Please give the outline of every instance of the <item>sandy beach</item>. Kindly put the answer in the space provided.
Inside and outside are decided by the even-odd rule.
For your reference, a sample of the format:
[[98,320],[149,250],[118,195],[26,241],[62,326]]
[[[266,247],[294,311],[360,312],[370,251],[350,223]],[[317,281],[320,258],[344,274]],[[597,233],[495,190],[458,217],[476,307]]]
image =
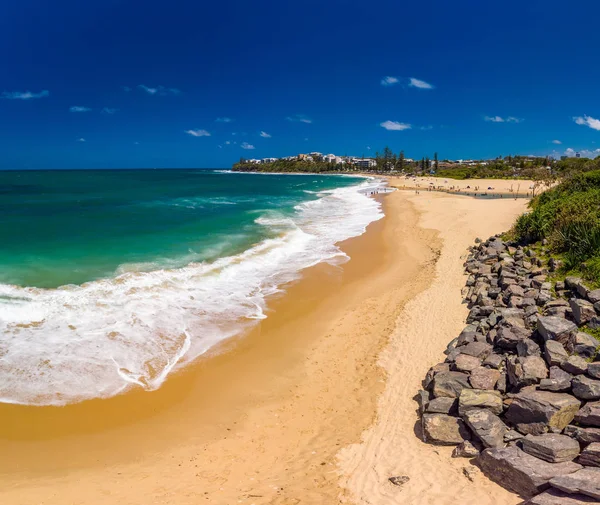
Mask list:
[[[286,294],[270,302],[270,316],[248,334],[225,344],[153,392],[134,391],[108,400],[96,400],[61,408],[0,405],[0,502],[15,505],[85,505],[199,504],[330,504],[335,503],[380,504],[517,504],[520,499],[477,474],[473,483],[461,473],[468,461],[450,459],[451,448],[428,447],[415,436],[417,416],[413,398],[428,367],[438,362],[446,345],[462,328],[467,311],[460,298],[464,280],[461,258],[475,238],[505,231],[526,207],[526,199],[478,199],[446,193],[399,191],[381,196],[387,217],[370,225],[365,235],[341,244],[352,260],[340,268],[321,264],[306,271],[302,280],[288,287]],[[389,484],[389,476],[408,475],[411,480],[400,489]],[[509,193],[514,181],[492,181],[497,190]]]

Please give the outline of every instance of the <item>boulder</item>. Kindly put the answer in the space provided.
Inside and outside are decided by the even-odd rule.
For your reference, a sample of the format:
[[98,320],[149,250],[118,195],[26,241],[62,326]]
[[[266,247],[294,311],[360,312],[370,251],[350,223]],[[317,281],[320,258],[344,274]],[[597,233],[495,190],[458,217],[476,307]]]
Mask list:
[[469,377],[467,374],[459,372],[440,372],[434,376],[432,384],[433,384],[432,392],[435,397],[444,397],[457,398],[464,388],[470,388]]
[[479,358],[484,359],[492,352],[492,346],[483,342],[474,341],[464,346],[459,347],[458,349],[460,353]]
[[439,397],[433,399],[428,402],[424,412],[433,413],[439,413],[453,415],[457,412],[458,402],[456,398],[443,397]]
[[579,463],[586,466],[600,467],[600,443],[596,442],[587,446],[582,452],[578,460]]
[[423,438],[425,442],[442,445],[459,445],[462,441],[470,438],[468,430],[461,419],[449,415],[434,413],[425,413],[422,418],[422,422]]
[[512,284],[507,287],[505,291],[505,296],[510,297],[514,296],[522,298],[524,297],[524,291],[522,287],[518,285],[514,284]]
[[582,297],[585,298],[588,296],[589,290],[584,284],[581,278],[572,276],[570,276],[565,279],[565,284],[568,289]]
[[468,458],[472,458],[478,456],[480,453],[480,448],[470,441],[465,441],[460,444],[456,446],[452,453],[452,457],[455,458],[461,457]]
[[554,477],[550,481],[551,486],[564,492],[574,494],[579,493],[600,500],[600,468],[587,467],[579,470],[573,473]]
[[569,436],[551,433],[539,435],[538,436],[528,435],[522,440],[522,448],[525,452],[545,461],[552,463],[559,463],[573,460],[580,454],[580,447],[578,442]]
[[537,330],[545,340],[556,340],[562,343],[567,341],[570,334],[577,330],[577,326],[572,322],[557,316],[542,316],[538,318]]
[[578,398],[584,400],[600,400],[600,380],[597,380],[581,375],[576,377],[572,381],[572,386],[573,394]]
[[[492,353],[490,353],[485,359],[482,364],[493,368],[496,369],[500,368],[504,362],[505,358],[505,356],[500,354]],[[599,372],[600,374],[600,369]]]
[[549,372],[549,378],[540,380],[539,389],[558,392],[569,391],[571,388],[571,383],[573,376],[567,372],[556,366],[551,366]]
[[468,410],[475,408],[484,408],[488,409],[495,414],[501,414],[503,410],[502,396],[498,391],[467,389],[463,389],[460,394],[458,402],[458,411],[461,416]]
[[537,356],[541,356],[541,351],[539,346],[536,342],[531,339],[527,338],[519,341],[516,348],[518,356],[522,357]]
[[573,298],[569,300],[569,301],[572,312],[576,323],[580,326],[586,324],[590,319],[596,315],[593,304],[586,300],[582,299]]
[[515,394],[505,415],[506,419],[522,433],[527,434],[541,434],[551,429],[562,430],[570,423],[578,412],[581,402],[571,395],[564,393],[557,393],[546,391],[528,390]]
[[542,493],[537,495],[523,503],[522,505],[588,505],[591,503],[598,503],[594,498],[579,494],[572,494],[566,493],[554,488],[550,488]]
[[545,359],[549,366],[559,365],[568,359],[568,354],[565,349],[563,345],[559,342],[554,340],[547,340],[545,344],[544,355]]
[[576,439],[582,444],[588,444],[593,443],[600,442],[600,428],[587,428],[573,425],[569,425],[564,429],[564,434]]
[[588,369],[587,373],[592,377],[598,379],[600,379],[600,362],[596,362],[594,363],[589,363],[588,365]]
[[547,378],[548,372],[545,361],[540,356],[530,356],[525,358],[519,357],[511,357],[506,361],[509,381],[514,386],[521,387],[538,383],[542,379]]
[[586,426],[593,426],[600,427],[600,400],[595,402],[589,402],[582,408],[578,411],[574,419],[579,423]]
[[487,449],[481,453],[477,460],[478,464],[485,475],[492,480],[502,486],[525,497],[530,497],[543,491],[548,488],[551,479],[576,472],[583,467],[573,462],[555,463],[548,463],[526,453],[516,446],[504,448]]
[[576,375],[580,375],[586,373],[588,369],[588,362],[583,358],[579,356],[575,355],[571,355],[561,364],[561,368],[571,374]]
[[439,373],[444,372],[450,372],[450,367],[449,363],[439,363],[429,369],[424,380],[422,384],[425,389],[429,389],[429,388],[432,383],[434,377]]
[[509,430],[499,417],[493,414],[490,410],[484,409],[472,409],[465,412],[463,416],[466,423],[471,430],[486,447],[504,447],[504,435]]
[[493,390],[500,377],[500,372],[495,369],[486,368],[481,366],[471,371],[469,379],[471,385],[474,389]]
[[502,349],[511,350],[515,350],[519,342],[530,337],[532,332],[518,326],[509,327],[503,326],[499,328],[494,341],[494,345]]
[[423,390],[419,390],[415,398],[414,398],[417,402],[419,406],[419,414],[422,415],[425,411],[430,399],[430,393],[427,391]]
[[593,304],[600,302],[600,288],[589,292],[587,297],[589,301]]
[[600,347],[600,342],[591,335],[584,332],[577,332],[570,337],[566,347],[569,353],[574,353],[585,358],[591,358],[596,355],[598,347]]
[[458,371],[465,372],[469,372],[477,367],[481,366],[481,361],[479,358],[465,354],[461,354],[456,357],[454,362],[454,366]]

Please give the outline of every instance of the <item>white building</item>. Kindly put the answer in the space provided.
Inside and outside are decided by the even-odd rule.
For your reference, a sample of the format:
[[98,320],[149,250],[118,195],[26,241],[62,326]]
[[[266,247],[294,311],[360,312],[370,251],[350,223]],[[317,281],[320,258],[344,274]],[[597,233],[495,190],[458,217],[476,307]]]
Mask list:
[[358,168],[363,169],[367,169],[372,168],[376,166],[376,162],[374,159],[370,159],[366,158],[368,159],[353,159],[353,164]]

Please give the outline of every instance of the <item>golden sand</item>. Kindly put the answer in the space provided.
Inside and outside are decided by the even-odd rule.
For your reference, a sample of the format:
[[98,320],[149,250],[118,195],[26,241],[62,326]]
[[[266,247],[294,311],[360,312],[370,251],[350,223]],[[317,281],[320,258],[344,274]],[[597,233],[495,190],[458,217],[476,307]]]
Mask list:
[[[170,378],[158,392],[134,391],[112,399],[90,401],[61,408],[0,405],[0,503],[14,505],[58,505],[235,504],[329,504],[347,502],[382,504],[518,503],[514,496],[480,477],[473,484],[460,473],[465,462],[450,461],[449,451],[424,445],[413,435],[416,416],[413,397],[429,366],[442,359],[441,351],[462,326],[466,310],[460,303],[460,290],[464,282],[460,257],[476,235],[485,236],[506,229],[525,204],[525,200],[482,201],[454,195],[398,192],[383,197],[387,218],[372,224],[364,235],[341,245],[353,260],[342,267],[320,265],[306,271],[302,280],[288,287],[286,295],[270,302],[269,317],[250,333],[227,343],[188,369]],[[406,474],[412,479],[402,488],[389,489],[388,476]]]

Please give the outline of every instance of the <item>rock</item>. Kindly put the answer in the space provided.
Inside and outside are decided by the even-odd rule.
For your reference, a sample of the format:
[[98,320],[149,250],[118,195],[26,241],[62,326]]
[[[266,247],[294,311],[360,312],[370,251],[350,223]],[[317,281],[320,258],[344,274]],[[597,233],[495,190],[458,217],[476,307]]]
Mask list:
[[545,344],[544,355],[545,359],[549,366],[557,365],[561,364],[568,359],[568,354],[565,349],[563,345],[559,342],[554,340],[547,340]]
[[533,390],[535,391],[522,391],[514,396],[510,405],[505,414],[506,419],[522,433],[529,434],[540,434],[545,432],[550,428],[562,430],[572,421],[581,404],[579,400],[568,394]]
[[588,369],[587,373],[592,377],[598,379],[600,379],[600,362],[595,362],[597,363],[589,363],[588,365]]
[[581,297],[586,298],[589,292],[587,288],[583,283],[582,278],[570,276],[565,279],[565,284],[567,288],[576,293]]
[[433,381],[433,379],[438,373],[445,372],[450,372],[450,365],[447,363],[439,363],[429,369],[423,382],[423,387],[428,390]]
[[558,463],[548,463],[526,453],[517,447],[513,447],[494,449],[485,449],[477,459],[479,465],[485,475],[492,480],[500,485],[525,497],[529,497],[543,491],[549,487],[550,480],[557,477],[574,473],[581,469],[581,465],[572,462]]
[[465,441],[460,444],[456,446],[452,453],[453,458],[463,457],[468,458],[472,458],[478,456],[481,450],[474,444],[470,441]]
[[462,390],[465,388],[470,388],[469,382],[467,374],[459,372],[440,372],[434,376],[432,384],[433,384],[432,392],[435,397],[444,397],[457,398]]
[[487,356],[483,362],[483,365],[485,365],[493,368],[496,369],[500,368],[504,362],[505,358],[504,356],[499,354],[493,353],[492,353]]
[[579,494],[573,494],[565,493],[557,489],[551,488],[523,503],[522,505],[587,505],[591,503],[598,503],[593,498]]
[[462,441],[470,438],[468,430],[461,419],[449,415],[433,413],[425,413],[422,418],[423,438],[425,442],[442,445],[459,445]]
[[497,382],[500,377],[500,372],[495,369],[486,368],[481,366],[472,370],[469,380],[471,385],[474,389],[491,390],[495,388]]
[[595,426],[600,427],[600,401],[595,402],[589,402],[582,408],[576,413],[575,419],[578,423],[589,426]]
[[481,367],[481,361],[479,358],[465,354],[461,354],[457,356],[454,362],[454,366],[458,371],[465,372],[469,372],[476,368]]
[[527,338],[529,339],[524,339],[519,341],[516,348],[518,356],[522,357],[537,356],[541,356],[541,351],[539,346],[534,340]]
[[593,304],[586,300],[574,298],[569,300],[569,301],[573,316],[577,325],[583,325],[587,323],[590,319],[596,315]]
[[582,444],[588,444],[593,443],[600,442],[600,428],[586,428],[572,425],[568,425],[564,430],[564,434],[576,439]]
[[587,446],[582,452],[578,460],[579,463],[586,466],[600,467],[600,443],[596,442]]
[[463,416],[466,423],[479,440],[487,447],[503,447],[504,443],[504,435],[508,430],[507,426],[503,423],[501,419],[490,411],[486,409],[472,409],[465,412]]
[[520,440],[525,437],[520,433],[515,430],[508,430],[504,435],[504,441],[506,442],[517,441],[515,440]]
[[476,389],[463,389],[459,397],[458,406],[459,414],[462,416],[467,410],[475,408],[484,408],[488,409],[495,414],[502,414],[503,408],[502,395],[497,391],[493,391]]
[[505,291],[505,296],[510,297],[514,296],[519,297],[524,297],[524,292],[523,288],[518,285],[513,284],[508,286]]
[[391,477],[388,479],[393,485],[397,486],[401,486],[408,482],[411,479],[407,476],[403,475],[404,476],[395,476]]
[[588,368],[588,364],[586,360],[581,357],[576,355],[568,356],[568,359],[561,364],[561,368],[566,371],[574,375],[580,375],[586,373]]
[[489,355],[492,351],[492,346],[488,344],[481,342],[476,341],[468,344],[459,348],[458,348],[462,354],[464,354],[483,359]]
[[510,383],[514,386],[525,386],[538,383],[542,379],[547,378],[548,372],[545,361],[540,356],[530,356],[525,358],[517,357],[512,357],[507,360],[507,370]]
[[456,398],[443,397],[439,397],[429,401],[425,410],[426,412],[431,413],[439,413],[453,415],[457,412],[458,406],[458,402]]
[[589,301],[593,304],[600,302],[600,288],[589,292],[587,297]]
[[571,333],[577,330],[577,326],[573,323],[567,320],[557,316],[543,316],[538,319],[537,329],[541,336],[546,340],[556,340],[562,343],[566,341]]
[[419,414],[421,415],[424,413],[429,402],[430,396],[429,392],[424,390],[419,390],[417,394],[414,399],[417,401],[419,408]]
[[518,326],[506,327],[504,326],[499,328],[494,341],[494,345],[502,349],[512,350],[516,349],[519,342],[530,337],[532,332]]
[[600,380],[592,379],[582,375],[574,378],[572,381],[572,386],[573,394],[578,398],[584,400],[600,400]]
[[570,337],[566,347],[569,353],[574,353],[585,358],[591,358],[595,356],[598,348],[600,346],[600,342],[591,335],[584,332],[577,332]]
[[573,460],[580,454],[580,447],[578,442],[569,436],[551,433],[537,435],[539,436],[527,435],[522,441],[522,449],[527,453],[551,463],[559,463]]
[[549,379],[542,379],[539,385],[539,389],[558,392],[569,391],[571,388],[572,375],[558,367],[552,365],[549,372]]
[[550,481],[551,486],[564,492],[573,494],[577,493],[587,495],[600,501],[600,468],[587,467],[570,474],[553,477]]

